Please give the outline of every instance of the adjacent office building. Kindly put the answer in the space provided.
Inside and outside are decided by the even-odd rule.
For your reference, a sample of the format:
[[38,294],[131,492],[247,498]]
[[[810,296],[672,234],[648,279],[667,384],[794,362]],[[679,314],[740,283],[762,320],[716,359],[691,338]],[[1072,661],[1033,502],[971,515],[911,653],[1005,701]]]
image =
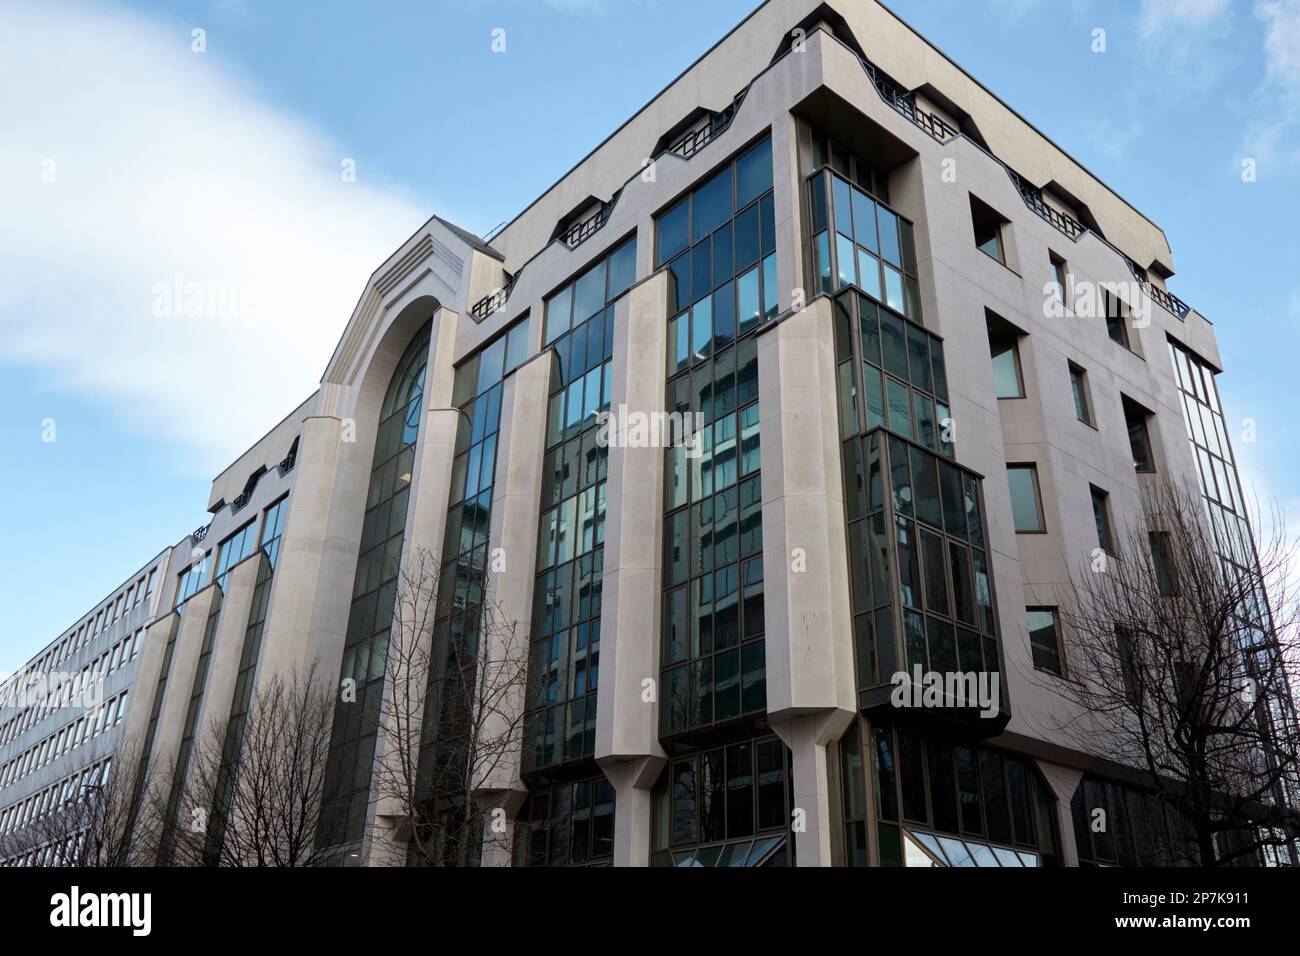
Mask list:
[[36,847],[27,847],[23,860],[6,858],[3,835],[18,832],[45,814],[54,813],[108,779],[121,737],[123,722],[134,701],[132,691],[147,627],[158,615],[163,581],[169,565],[170,549],[165,549],[18,671],[0,683],[0,863],[41,862]]
[[[1163,230],[875,0],[768,0],[506,226],[485,240],[435,216],[373,272],[315,392],[213,482],[207,526],[158,556],[108,631],[86,620],[52,647],[75,667],[124,668],[111,734],[139,741],[145,761],[188,769],[200,737],[214,721],[239,729],[267,680],[308,668],[355,683],[356,701],[337,704],[319,843],[349,865],[402,863],[402,833],[373,780],[387,742],[385,663],[399,575],[421,549],[440,555],[446,593],[434,630],[442,641],[472,632],[477,606],[492,600],[528,640],[531,667],[518,750],[475,794],[508,814],[512,846],[485,851],[485,862],[521,865],[1063,865],[1159,862],[1132,770],[1078,751],[1048,729],[1071,666],[1051,596],[1110,528],[1141,517],[1143,482],[1172,477],[1199,482],[1228,552],[1247,565],[1254,550],[1215,381],[1221,365],[1211,322],[1166,289],[1174,261]],[[59,721],[28,708],[0,724],[0,827],[18,826],[80,773],[89,715]],[[997,693],[990,712],[912,713],[891,706],[892,675],[913,668],[991,674]],[[610,439],[605,412],[626,424],[654,417],[681,441]],[[1081,287],[1107,285],[1105,313],[1074,307]],[[1098,805],[1116,822],[1100,837],[1086,823]],[[240,734],[226,732],[234,767]]]

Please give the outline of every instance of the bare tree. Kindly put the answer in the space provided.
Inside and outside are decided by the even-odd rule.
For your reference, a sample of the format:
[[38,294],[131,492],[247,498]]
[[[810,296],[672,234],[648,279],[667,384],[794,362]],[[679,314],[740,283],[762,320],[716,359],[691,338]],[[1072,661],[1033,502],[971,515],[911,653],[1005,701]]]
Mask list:
[[132,741],[118,746],[103,764],[88,773],[75,792],[59,794],[59,802],[22,828],[0,836],[0,860],[36,854],[43,866],[91,868],[122,867],[145,864],[136,849],[149,837],[152,818],[138,811],[152,799],[153,782],[139,762],[139,747]]
[[1273,537],[1257,553],[1247,530],[1211,526],[1200,492],[1157,483],[1144,488],[1144,520],[1125,526],[1114,547],[1119,558],[1098,552],[1089,570],[1075,575],[1061,602],[1062,639],[1071,679],[1052,686],[1073,703],[1073,713],[1057,725],[1077,748],[1141,771],[1156,800],[1177,823],[1161,850],[1172,861],[1217,867],[1250,859],[1269,846],[1288,857],[1300,832],[1300,739],[1290,683],[1296,664],[1297,607],[1287,587],[1288,570],[1296,555],[1279,520]]
[[314,666],[306,671],[274,676],[254,698],[247,716],[232,724],[215,724],[194,756],[194,768],[181,787],[180,811],[158,815],[169,820],[168,853],[177,864],[238,867],[301,867],[323,865],[327,859],[316,847],[317,828],[320,818],[332,724],[332,697],[317,679]]
[[491,795],[507,786],[516,773],[521,744],[528,670],[528,639],[481,590],[482,575],[468,582],[448,581],[443,575],[456,573],[454,568],[443,569],[428,549],[416,548],[399,581],[385,667],[388,692],[384,728],[384,746],[372,795],[379,803],[378,822],[384,837],[407,843],[409,861],[421,866],[474,866],[486,843],[506,838],[501,818],[495,814]]

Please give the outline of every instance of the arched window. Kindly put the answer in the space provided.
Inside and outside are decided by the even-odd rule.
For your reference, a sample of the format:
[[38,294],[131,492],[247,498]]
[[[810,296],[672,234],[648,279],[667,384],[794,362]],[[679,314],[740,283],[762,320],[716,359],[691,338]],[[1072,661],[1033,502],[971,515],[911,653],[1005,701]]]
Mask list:
[[413,338],[394,371],[381,408],[339,681],[353,680],[356,701],[338,704],[335,710],[319,839],[322,848],[361,840],[370,786],[369,766],[373,761],[380,703],[383,691],[390,625],[394,609],[428,357],[431,323],[427,323]]

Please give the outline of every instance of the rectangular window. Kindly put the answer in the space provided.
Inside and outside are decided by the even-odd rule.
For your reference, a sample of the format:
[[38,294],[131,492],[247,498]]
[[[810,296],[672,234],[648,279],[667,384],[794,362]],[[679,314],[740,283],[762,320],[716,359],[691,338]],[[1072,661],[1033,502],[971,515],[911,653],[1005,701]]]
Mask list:
[[1127,325],[1126,310],[1122,301],[1114,294],[1107,290],[1103,290],[1107,329],[1107,333],[1112,340],[1127,349],[1131,349]]
[[1023,378],[1018,346],[1018,341],[1023,333],[991,312],[986,312],[986,316],[996,398],[1016,399],[1025,397]]
[[1117,625],[1115,629],[1116,647],[1124,689],[1129,700],[1137,702],[1139,698],[1140,683],[1139,678],[1139,661],[1132,638],[1132,634],[1127,628]]
[[[635,237],[631,237],[609,253],[581,275],[545,300],[544,323],[544,346],[550,346],[571,329],[577,329],[622,294],[635,278]],[[525,342],[511,341],[504,347],[513,355],[525,355],[527,333],[522,333]],[[580,359],[575,353],[574,362],[580,366],[585,359],[585,355]]]
[[1099,546],[1108,554],[1116,554],[1109,509],[1109,494],[1094,486],[1090,488],[1092,506],[1097,533]]
[[1045,531],[1045,524],[1043,519],[1036,466],[1032,464],[1008,464],[1008,479],[1010,488],[1014,525],[1016,533],[1040,533]]
[[1170,535],[1166,532],[1150,532],[1149,537],[1150,548],[1156,578],[1157,588],[1160,594],[1170,596],[1176,594],[1176,583],[1173,559],[1170,547]]
[[1030,640],[1033,663],[1036,669],[1065,677],[1064,658],[1060,642],[1057,610],[1053,608],[1027,608],[1027,624]]
[[1124,395],[1122,399],[1135,470],[1140,473],[1155,473],[1155,468],[1147,422],[1151,413]]
[[1089,425],[1093,425],[1088,395],[1086,371],[1070,362],[1069,372],[1074,403],[1078,420]]
[[[912,224],[846,177],[819,167],[809,178],[812,209],[813,245],[816,251],[816,270],[824,279],[822,287],[826,292],[853,285],[883,305],[914,320],[920,319],[920,300],[913,229]],[[835,261],[834,268],[829,260],[833,253]]]
[[1068,305],[1067,296],[1068,285],[1067,276],[1067,269],[1065,260],[1053,253],[1049,253],[1055,285],[1055,293],[1058,300],[1062,305]]
[[1006,264],[1002,232],[1007,220],[989,206],[972,195],[970,202],[975,244],[977,248],[1001,264]]

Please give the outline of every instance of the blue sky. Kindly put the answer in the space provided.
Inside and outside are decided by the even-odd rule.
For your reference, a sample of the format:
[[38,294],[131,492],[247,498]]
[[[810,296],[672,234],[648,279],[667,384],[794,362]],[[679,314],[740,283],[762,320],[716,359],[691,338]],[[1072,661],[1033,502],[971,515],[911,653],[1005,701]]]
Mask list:
[[[312,391],[368,273],[432,212],[483,233],[520,210],[748,13],[756,0],[425,0],[421,2],[255,2],[10,3],[0,0],[0,79],[9,93],[0,106],[0,356],[0,611],[0,673],[22,663],[164,546],[203,523],[210,478]],[[893,9],[1167,231],[1179,270],[1170,288],[1214,321],[1228,374],[1222,380],[1231,421],[1256,420],[1257,442],[1236,441],[1247,479],[1263,502],[1277,500],[1300,526],[1300,483],[1283,394],[1297,353],[1300,285],[1294,224],[1300,220],[1300,0],[892,0]],[[159,288],[177,277],[226,290],[247,307],[220,314],[158,314]],[[1244,158],[1256,160],[1257,182],[1241,181]],[[1106,52],[1091,51],[1096,28],[1106,30]],[[496,28],[505,29],[505,53],[490,50]],[[206,51],[194,53],[193,29],[202,28]],[[339,175],[346,160],[355,162],[355,183]],[[55,442],[42,441],[45,420],[53,419]]]

